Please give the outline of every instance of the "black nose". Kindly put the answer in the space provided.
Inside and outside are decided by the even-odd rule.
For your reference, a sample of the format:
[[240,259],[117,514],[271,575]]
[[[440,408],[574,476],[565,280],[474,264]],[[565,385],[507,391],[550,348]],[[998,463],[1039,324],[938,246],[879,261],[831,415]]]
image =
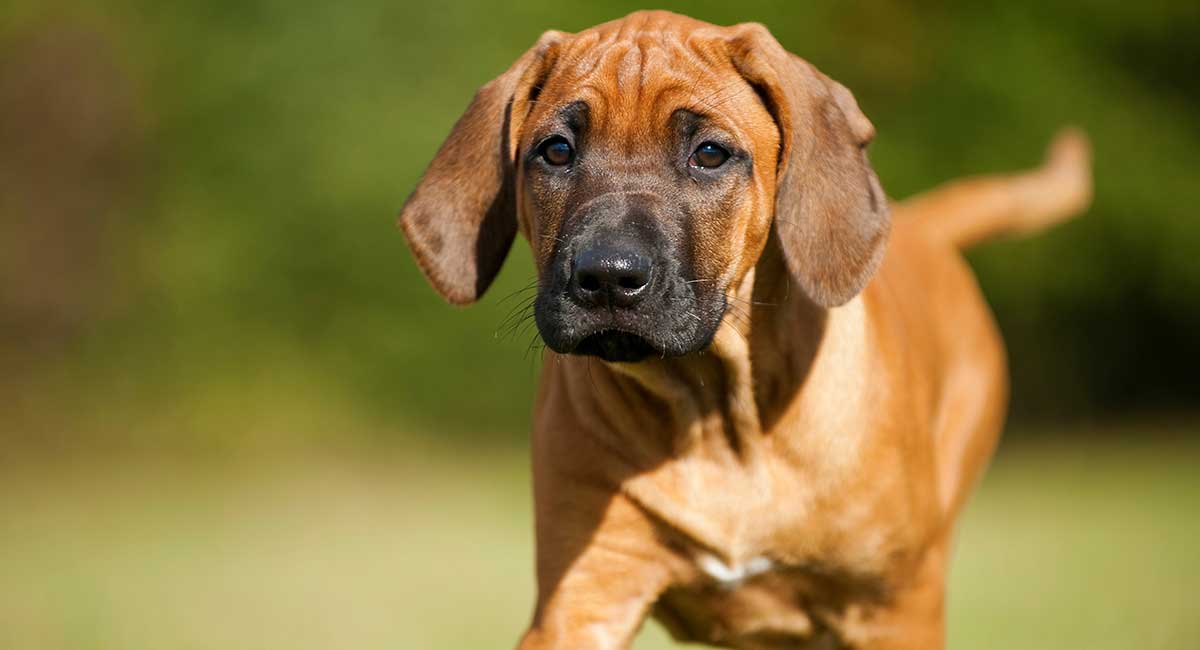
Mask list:
[[584,248],[575,255],[571,283],[572,293],[584,304],[597,306],[630,307],[640,301],[652,277],[653,265],[649,256],[633,247],[599,244]]

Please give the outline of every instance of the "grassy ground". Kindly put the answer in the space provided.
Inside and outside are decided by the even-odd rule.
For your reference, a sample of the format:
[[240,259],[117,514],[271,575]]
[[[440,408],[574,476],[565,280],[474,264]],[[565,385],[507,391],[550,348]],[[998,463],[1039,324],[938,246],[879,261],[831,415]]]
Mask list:
[[[413,450],[369,458],[328,455],[217,465],[156,461],[11,464],[0,472],[0,649],[38,649],[289,648],[494,649],[512,647],[528,616],[532,593],[532,544],[525,456],[519,451]],[[1193,595],[1200,584],[1200,447],[1193,443],[1139,441],[1130,436],[1045,445],[1027,441],[1004,450],[973,502],[961,532],[951,584],[949,634],[953,648],[1091,648],[1194,648],[1200,632],[1200,606]],[[639,650],[673,647],[658,628],[650,624],[636,645]]]

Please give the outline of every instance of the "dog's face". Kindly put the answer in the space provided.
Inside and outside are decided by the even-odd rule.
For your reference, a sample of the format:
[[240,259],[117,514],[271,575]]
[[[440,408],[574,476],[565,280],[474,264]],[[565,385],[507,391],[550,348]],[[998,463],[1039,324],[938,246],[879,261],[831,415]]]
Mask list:
[[519,135],[517,180],[519,224],[532,246],[540,280],[534,315],[543,340],[555,351],[597,355],[607,360],[636,361],[648,355],[683,355],[708,345],[726,309],[726,289],[747,270],[763,246],[769,227],[779,138],[769,113],[750,85],[724,60],[725,70],[687,58],[685,44],[654,39],[597,47],[587,39],[564,46]]
[[846,90],[785,51],[758,25],[720,28],[663,12],[645,12],[574,35],[549,32],[508,71],[479,92],[406,206],[400,218],[424,272],[444,296],[458,304],[476,299],[494,276],[517,229],[530,241],[539,276],[534,315],[543,340],[556,352],[595,355],[609,361],[634,362],[651,355],[674,356],[699,351],[709,344],[726,311],[727,298],[758,260],[774,229],[789,269],[810,298],[823,305],[841,304],[858,292],[877,266],[887,231],[886,205],[862,150],[873,131]]

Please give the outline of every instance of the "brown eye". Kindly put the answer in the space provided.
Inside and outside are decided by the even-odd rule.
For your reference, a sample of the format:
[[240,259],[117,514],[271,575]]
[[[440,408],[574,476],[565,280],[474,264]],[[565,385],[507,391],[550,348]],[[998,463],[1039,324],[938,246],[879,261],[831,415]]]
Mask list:
[[540,152],[543,159],[549,164],[555,166],[562,166],[567,164],[571,161],[573,150],[570,144],[562,136],[555,136],[545,141],[540,147]]
[[694,167],[705,168],[715,168],[719,167],[727,161],[730,156],[729,152],[721,146],[711,142],[703,142],[693,153],[689,159],[689,164]]

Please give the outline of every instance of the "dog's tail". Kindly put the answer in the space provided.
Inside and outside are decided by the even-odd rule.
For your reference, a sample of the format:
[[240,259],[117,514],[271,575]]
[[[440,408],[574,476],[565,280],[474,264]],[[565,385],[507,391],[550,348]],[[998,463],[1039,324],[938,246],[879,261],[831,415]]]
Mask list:
[[1085,210],[1092,199],[1091,153],[1087,137],[1079,130],[1069,128],[1061,131],[1053,140],[1040,167],[1016,174],[968,178],[951,182],[902,202],[899,212],[907,213],[929,236],[948,241],[961,250],[998,236],[1032,233],[1065,220]]

